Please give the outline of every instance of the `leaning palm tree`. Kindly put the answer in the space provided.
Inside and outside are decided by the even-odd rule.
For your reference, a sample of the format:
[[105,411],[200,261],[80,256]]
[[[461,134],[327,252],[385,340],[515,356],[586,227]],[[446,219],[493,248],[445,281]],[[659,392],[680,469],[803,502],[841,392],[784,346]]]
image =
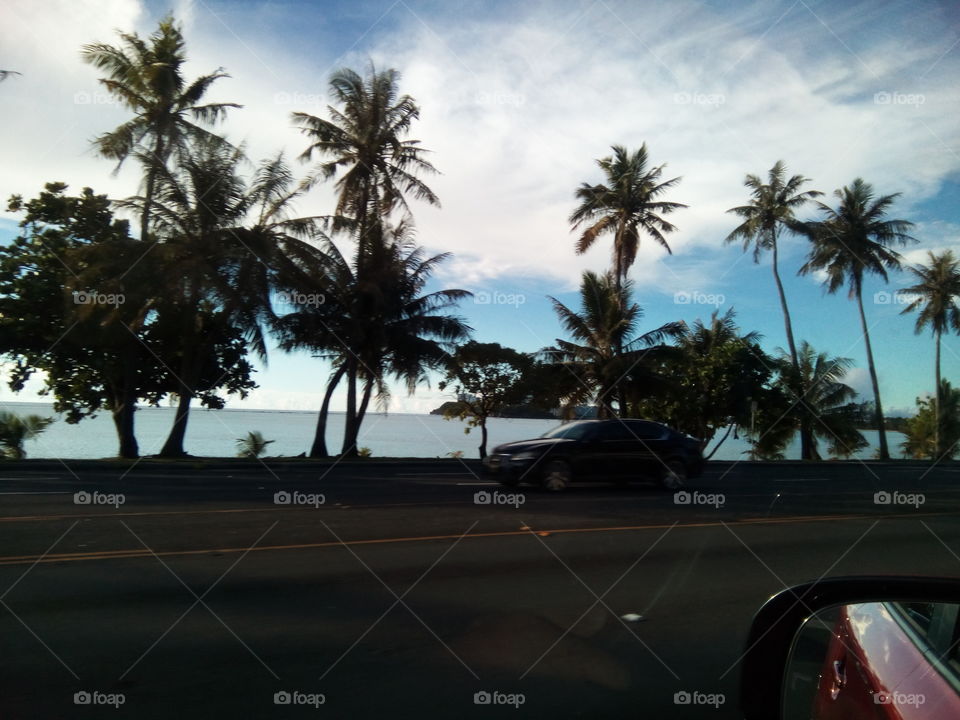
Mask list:
[[732,208],[727,211],[741,217],[744,221],[725,238],[725,244],[742,240],[744,253],[752,246],[754,263],[758,263],[763,252],[770,250],[772,258],[772,270],[781,304],[790,356],[795,367],[799,364],[788,306],[778,267],[778,239],[784,228],[791,229],[795,222],[795,211],[812,199],[823,194],[815,190],[800,191],[800,187],[810,180],[802,175],[794,175],[786,179],[787,170],[783,161],[777,161],[769,172],[766,184],[758,175],[748,174],[743,184],[752,191],[749,204]]
[[834,192],[840,203],[836,209],[818,201],[818,205],[825,218],[821,221],[805,223],[797,227],[812,241],[809,258],[800,270],[800,275],[822,270],[827,275],[823,285],[828,293],[834,293],[846,284],[849,288],[848,297],[856,300],[865,344],[869,371],[875,400],[875,419],[879,435],[879,459],[888,460],[889,455],[878,380],[862,298],[864,275],[871,272],[888,281],[888,270],[900,270],[902,257],[890,246],[895,245],[904,246],[917,240],[907,233],[914,224],[902,219],[886,219],[887,213],[899,194],[876,196],[872,185],[857,177],[853,183]]
[[[935,341],[935,388],[941,388],[941,342],[943,333],[952,331],[960,333],[960,264],[953,252],[948,250],[938,255],[928,251],[928,264],[907,268],[917,283],[898,292],[914,297],[901,313],[918,312],[914,333],[919,334],[928,326],[932,329]],[[939,409],[939,392],[934,397],[934,407]],[[938,439],[937,447],[940,452],[945,451]],[[935,427],[939,428],[940,424],[939,419]]]
[[[598,417],[606,418],[618,416],[611,403],[615,395],[625,397],[617,390],[622,381],[642,363],[647,353],[668,338],[681,334],[683,323],[669,323],[641,335],[636,335],[637,325],[643,315],[642,308],[630,300],[632,285],[629,281],[619,286],[611,273],[598,274],[588,271],[583,274],[580,291],[581,311],[574,311],[555,298],[550,298],[562,325],[573,340],[557,339],[555,346],[541,350],[540,355],[546,362],[565,366],[577,382],[568,385],[568,391],[562,401],[565,416],[569,418],[578,404],[594,403]],[[621,405],[618,409],[621,416],[626,415],[627,408]]]
[[613,155],[596,160],[605,177],[605,182],[594,185],[583,183],[575,192],[580,203],[569,218],[573,230],[584,228],[575,246],[577,254],[584,254],[602,234],[613,235],[613,280],[616,287],[621,287],[638,252],[642,234],[648,235],[669,253],[671,250],[665,236],[677,229],[663,217],[687,205],[658,199],[678,183],[681,178],[661,179],[665,164],[650,168],[646,143],[633,153],[619,145],[612,146]]
[[461,318],[450,314],[458,301],[470,296],[466,290],[452,289],[423,293],[436,267],[450,257],[448,253],[429,257],[414,243],[411,227],[403,222],[369,244],[365,277],[358,276],[355,256],[352,264],[330,240],[323,243],[323,255],[303,264],[316,269],[302,278],[299,293],[322,293],[326,300],[322,304],[305,305],[279,319],[277,326],[281,349],[309,349],[332,364],[310,457],[326,457],[325,429],[330,399],[337,384],[347,378],[346,422],[341,454],[356,456],[359,431],[372,397],[384,408],[391,398],[386,378],[393,377],[405,383],[410,394],[426,376],[426,370],[444,366],[455,343],[465,340],[471,330]]
[[171,16],[160,21],[156,31],[146,41],[136,34],[118,33],[122,42],[120,46],[98,43],[84,45],[82,58],[107,75],[98,82],[125,107],[134,113],[133,118],[95,139],[94,146],[103,157],[117,161],[116,172],[130,155],[145,154],[151,159],[145,166],[144,203],[141,216],[141,239],[146,239],[151,226],[154,192],[158,169],[167,164],[168,159],[182,155],[193,140],[227,142],[202,126],[214,124],[224,118],[228,109],[242,107],[234,103],[202,103],[203,98],[216,80],[229,76],[220,69],[188,83],[182,73],[182,66],[186,60],[185,43],[181,30]]
[[[271,294],[286,275],[297,271],[290,257],[307,246],[303,240],[317,234],[317,218],[291,218],[291,204],[307,190],[308,182],[296,183],[281,155],[263,162],[248,183],[239,172],[245,160],[241,150],[219,142],[200,142],[171,170],[157,160],[154,205],[156,235],[160,239],[153,259],[168,278],[166,298],[156,308],[160,316],[178,326],[179,366],[171,369],[179,402],[174,424],[160,455],[182,456],[189,411],[220,329],[231,328],[242,333],[247,343],[262,360],[267,356],[267,331],[275,319]],[[116,204],[142,212],[151,200],[140,195]]]
[[398,208],[408,217],[410,212],[407,196],[439,206],[439,199],[417,175],[424,173],[436,173],[419,141],[407,137],[413,123],[419,116],[419,108],[409,95],[400,95],[398,88],[400,75],[394,68],[378,72],[372,63],[365,78],[349,68],[334,72],[330,80],[330,90],[338,106],[328,106],[329,120],[301,112],[292,113],[293,123],[311,142],[299,158],[309,161],[319,155],[318,170],[323,179],[337,178],[335,185],[338,195],[334,218],[334,229],[353,229],[363,258],[370,238],[378,234],[375,225]]

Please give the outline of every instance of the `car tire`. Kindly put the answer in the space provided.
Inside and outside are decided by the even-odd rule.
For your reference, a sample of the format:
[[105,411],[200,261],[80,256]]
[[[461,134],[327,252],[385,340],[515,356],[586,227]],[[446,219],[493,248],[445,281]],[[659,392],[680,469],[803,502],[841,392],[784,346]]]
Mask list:
[[676,491],[681,489],[686,485],[687,477],[686,465],[681,460],[668,460],[660,478],[660,485],[665,489],[671,491]]
[[572,469],[569,463],[563,460],[552,460],[546,464],[543,473],[542,484],[545,489],[555,492],[561,491],[567,488],[572,480]]

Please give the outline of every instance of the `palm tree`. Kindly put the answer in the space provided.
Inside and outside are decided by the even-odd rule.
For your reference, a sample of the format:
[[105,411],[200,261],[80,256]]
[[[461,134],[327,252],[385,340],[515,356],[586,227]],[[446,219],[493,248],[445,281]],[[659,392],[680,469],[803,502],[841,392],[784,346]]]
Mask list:
[[266,450],[268,445],[274,442],[274,440],[266,440],[260,431],[249,431],[247,435],[236,440],[237,453],[239,457],[255,459],[260,457]]
[[895,244],[902,246],[917,240],[907,233],[914,224],[902,219],[886,219],[887,212],[900,193],[876,197],[873,186],[858,177],[853,183],[834,192],[840,203],[836,210],[821,202],[816,202],[824,216],[822,221],[802,224],[799,228],[813,242],[808,261],[800,268],[800,275],[819,270],[826,272],[825,287],[828,293],[834,293],[846,283],[849,288],[848,296],[857,302],[866,349],[868,365],[875,401],[875,419],[879,435],[879,459],[888,460],[889,455],[878,381],[862,299],[864,273],[874,273],[887,282],[889,270],[900,270],[902,257],[890,247]]
[[[743,184],[752,191],[749,204],[732,208],[727,211],[740,217],[744,221],[725,238],[725,244],[742,240],[744,253],[752,246],[754,263],[759,263],[763,251],[771,251],[772,270],[780,301],[791,360],[796,369],[799,362],[787,300],[779,272],[778,261],[779,248],[778,240],[784,228],[791,229],[796,226],[795,211],[812,199],[823,194],[815,190],[800,191],[800,188],[810,180],[802,175],[794,175],[786,179],[787,169],[783,161],[777,161],[769,171],[766,184],[758,175],[748,174]],[[801,430],[801,458],[811,459],[812,440],[810,428],[805,425]]]
[[[912,286],[902,289],[900,293],[914,296],[902,313],[918,312],[914,333],[920,334],[927,325],[932,329],[935,341],[935,388],[941,388],[941,345],[942,333],[951,331],[960,332],[960,263],[950,250],[937,255],[928,251],[929,264],[907,268],[917,282]],[[934,397],[934,406],[939,408],[939,392]],[[938,439],[937,447],[940,452],[945,450]],[[940,428],[939,420],[935,427]]]
[[[618,284],[610,271],[601,275],[588,271],[583,274],[580,292],[581,310],[577,313],[555,298],[550,299],[563,327],[574,340],[557,339],[555,346],[540,351],[540,355],[548,362],[565,366],[576,379],[563,399],[565,417],[569,417],[576,406],[592,402],[595,406],[599,417],[606,418],[618,416],[610,403],[622,380],[643,362],[647,353],[668,338],[677,336],[682,330],[682,323],[669,323],[639,336],[635,334],[643,312],[639,305],[631,302],[632,282]],[[627,415],[627,408],[620,404],[619,416]]]
[[812,438],[811,459],[819,460],[818,439],[826,440],[829,454],[846,458],[869,445],[857,428],[860,421],[859,405],[854,402],[857,392],[842,381],[853,364],[852,359],[840,357],[831,358],[825,353],[817,353],[809,343],[802,341],[798,351],[799,371],[794,366],[792,357],[784,351],[774,363],[778,376],[775,387],[779,392],[763,409],[763,415],[751,438],[752,448],[751,453],[755,459],[774,459],[783,457],[783,451],[790,440],[808,420]]
[[328,106],[329,120],[301,112],[292,113],[293,123],[311,142],[299,158],[310,162],[315,154],[319,156],[318,168],[322,179],[332,179],[342,172],[335,184],[338,195],[333,229],[353,228],[363,257],[367,243],[377,231],[369,229],[379,218],[389,216],[397,207],[410,216],[406,195],[439,207],[439,199],[419,177],[419,173],[436,173],[434,166],[423,157],[428,151],[420,146],[420,141],[407,138],[412,124],[419,116],[419,108],[409,95],[399,95],[398,86],[400,75],[394,68],[378,72],[372,63],[365,78],[350,69],[341,69],[330,76],[330,90],[339,107]]
[[136,34],[118,33],[122,43],[119,47],[100,42],[84,45],[82,58],[107,74],[99,82],[128,109],[134,113],[134,117],[113,130],[97,137],[93,144],[101,156],[117,161],[116,172],[130,155],[145,152],[150,159],[146,165],[144,197],[141,220],[141,239],[146,239],[149,230],[157,172],[171,157],[178,158],[187,150],[191,141],[227,142],[202,126],[214,124],[224,118],[228,108],[241,108],[236,103],[202,103],[203,98],[216,80],[229,76],[220,68],[189,83],[183,78],[182,65],[186,61],[185,42],[180,28],[170,16],[160,22],[156,31],[145,41]]
[[[179,326],[180,349],[177,368],[170,368],[175,380],[178,408],[170,435],[160,453],[164,456],[181,456],[190,406],[218,336],[226,329],[241,332],[249,346],[265,361],[267,353],[266,330],[275,320],[271,299],[272,290],[297,268],[290,258],[305,251],[303,240],[316,235],[318,218],[291,218],[291,204],[309,188],[309,182],[296,183],[281,155],[262,162],[249,183],[239,174],[244,158],[241,150],[219,142],[198,142],[173,171],[157,161],[153,221],[159,238],[157,261],[169,279],[166,299],[157,307],[161,317],[170,316]],[[141,195],[117,204],[142,211],[151,200]]]
[[20,416],[8,411],[0,411],[0,457],[19,460],[26,457],[23,445],[26,440],[35,437],[45,430],[48,426],[54,422],[53,418],[32,415]]
[[[396,209],[402,210],[403,222],[409,223],[413,217],[406,196],[439,206],[439,199],[417,175],[437,171],[425,157],[427,152],[418,141],[407,137],[413,123],[419,116],[419,108],[409,95],[399,95],[400,74],[394,69],[379,71],[371,64],[365,77],[350,69],[342,69],[331,75],[330,88],[338,107],[328,106],[329,120],[300,112],[292,113],[293,123],[311,142],[299,158],[310,162],[316,153],[319,157],[318,171],[322,179],[330,179],[340,175],[335,184],[338,198],[331,224],[334,232],[348,231],[357,243],[353,272],[358,286],[366,287],[368,274],[375,278],[380,270],[368,267],[375,255],[390,251],[375,244],[384,243],[390,232],[383,224]],[[347,436],[355,436],[357,428],[353,423],[363,415],[357,411],[357,378],[361,368],[356,358],[348,358],[344,364],[347,381]],[[364,396],[369,397],[370,387],[365,387]],[[345,438],[345,449],[352,450]]]
[[0,70],[0,81],[6,80],[9,77],[13,75],[22,75],[18,71]]
[[[321,292],[327,301],[310,306],[305,305],[279,319],[277,325],[282,349],[308,348],[332,363],[333,372],[328,379],[310,457],[326,457],[325,433],[328,408],[333,391],[342,378],[347,378],[347,410],[342,455],[357,455],[357,437],[373,394],[383,408],[388,404],[390,393],[386,378],[391,376],[403,381],[411,394],[424,379],[427,368],[443,368],[455,343],[466,339],[471,330],[461,318],[449,314],[458,301],[471,295],[467,291],[457,289],[423,292],[436,267],[450,257],[448,253],[426,258],[423,249],[414,244],[411,226],[403,222],[388,230],[387,238],[378,238],[369,244],[365,277],[358,276],[355,255],[353,265],[331,241],[324,242],[323,255],[303,264],[316,270],[302,276],[299,292]],[[358,397],[357,382],[363,387]]]
[[664,180],[660,179],[666,164],[648,168],[648,151],[645,143],[634,153],[619,145],[612,146],[613,155],[596,160],[605,177],[605,183],[594,185],[583,183],[574,193],[580,204],[568,218],[573,230],[584,227],[575,247],[578,254],[584,254],[602,234],[613,234],[613,277],[615,287],[620,288],[636,258],[642,233],[648,235],[670,253],[670,249],[665,236],[678,229],[662,217],[687,206],[680,203],[664,201],[657,199],[680,181],[680,177]]
[[769,172],[766,184],[758,175],[748,174],[743,184],[752,191],[749,204],[732,208],[727,211],[742,218],[743,222],[725,238],[725,244],[742,240],[744,253],[753,246],[753,260],[757,264],[763,251],[770,250],[772,257],[772,269],[781,304],[791,361],[797,367],[798,359],[788,306],[778,268],[778,238],[784,228],[791,229],[795,222],[795,211],[812,199],[823,194],[815,190],[800,191],[800,187],[810,180],[802,175],[794,175],[785,180],[787,170],[783,161],[777,161]]

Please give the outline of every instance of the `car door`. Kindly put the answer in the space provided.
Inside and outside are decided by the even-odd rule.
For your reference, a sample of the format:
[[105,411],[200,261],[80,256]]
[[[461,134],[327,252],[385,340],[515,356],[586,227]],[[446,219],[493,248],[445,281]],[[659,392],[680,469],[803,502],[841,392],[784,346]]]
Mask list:
[[666,427],[654,422],[634,420],[625,422],[630,435],[630,451],[624,459],[624,469],[632,475],[658,476],[664,469],[663,457],[669,433]]
[[615,479],[623,474],[623,468],[632,451],[632,436],[623,422],[618,419],[596,423],[593,437],[584,443],[582,454],[582,463],[584,467],[584,474],[599,480]]

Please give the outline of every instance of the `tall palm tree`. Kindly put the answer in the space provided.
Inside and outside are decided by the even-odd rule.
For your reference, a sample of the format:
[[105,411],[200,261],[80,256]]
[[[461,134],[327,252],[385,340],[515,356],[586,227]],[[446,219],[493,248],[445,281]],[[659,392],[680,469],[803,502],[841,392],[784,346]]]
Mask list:
[[[243,152],[220,142],[198,142],[172,171],[157,160],[154,208],[156,233],[160,239],[156,261],[169,279],[167,296],[158,307],[159,315],[172,317],[179,326],[180,352],[178,368],[170,368],[175,378],[178,407],[173,426],[160,455],[182,456],[189,410],[220,329],[234,328],[242,332],[249,346],[265,361],[267,353],[266,331],[275,319],[271,299],[272,291],[286,275],[297,271],[289,256],[302,251],[303,240],[316,235],[318,218],[291,218],[292,203],[308,189],[308,183],[296,183],[281,155],[264,161],[248,183],[240,174]],[[142,211],[150,200],[140,195],[117,204]]]
[[758,263],[763,252],[770,251],[772,258],[772,269],[781,304],[790,356],[794,366],[798,366],[798,358],[788,306],[778,267],[778,239],[783,229],[791,229],[795,222],[795,211],[812,199],[821,196],[821,192],[814,190],[800,191],[801,186],[810,181],[802,175],[794,175],[786,179],[787,170],[783,161],[777,161],[769,171],[766,184],[758,175],[748,174],[743,184],[752,191],[749,204],[732,208],[727,211],[741,217],[744,221],[725,238],[725,244],[742,240],[744,253],[752,246],[754,263]]
[[793,358],[785,351],[773,362],[778,374],[774,389],[778,391],[762,409],[760,422],[751,436],[752,448],[750,452],[754,459],[782,459],[784,450],[791,439],[802,427],[805,419],[809,419],[813,439],[811,459],[819,460],[818,439],[826,440],[831,456],[848,457],[869,444],[856,427],[860,421],[859,406],[854,402],[857,392],[842,381],[854,363],[850,358],[830,357],[825,353],[818,353],[806,341],[802,341],[798,350],[799,370],[794,367]]
[[[912,286],[902,289],[900,293],[912,295],[913,298],[901,313],[918,312],[914,333],[919,334],[928,326],[932,329],[935,341],[935,388],[941,388],[941,343],[943,332],[960,332],[960,262],[949,249],[939,255],[928,251],[928,264],[907,268],[917,282]],[[939,400],[940,392],[935,392],[934,398],[937,420],[936,429],[940,427]],[[941,445],[937,431],[937,447],[940,452],[946,449]]]
[[818,200],[817,204],[825,219],[804,224],[799,228],[813,241],[808,260],[800,269],[801,275],[822,269],[826,274],[825,287],[828,293],[834,293],[846,284],[849,288],[848,297],[856,300],[866,349],[868,365],[875,401],[875,421],[878,427],[880,458],[885,460],[890,458],[886,435],[878,380],[862,298],[863,282],[865,273],[872,273],[888,281],[888,270],[900,270],[902,257],[890,246],[904,246],[917,240],[907,233],[914,224],[902,219],[886,219],[887,212],[900,194],[876,196],[873,187],[858,177],[853,183],[833,192],[840,202],[836,210]]
[[365,77],[350,69],[337,70],[330,78],[330,90],[338,106],[328,106],[329,120],[301,112],[292,113],[293,123],[311,142],[299,158],[310,162],[315,154],[319,156],[318,167],[322,179],[331,179],[341,173],[335,184],[338,195],[333,229],[354,229],[363,258],[367,243],[376,230],[366,231],[378,218],[388,216],[399,207],[407,217],[410,213],[407,195],[439,207],[439,199],[417,175],[438,172],[424,156],[429,152],[420,146],[420,141],[407,138],[413,122],[419,118],[419,108],[411,96],[398,94],[399,72],[393,69],[379,71],[371,64]]
[[[601,275],[588,271],[583,274],[580,292],[581,310],[574,311],[555,298],[550,299],[563,327],[573,340],[557,339],[555,346],[541,350],[540,355],[548,362],[565,366],[576,379],[563,399],[565,415],[569,416],[578,404],[594,403],[599,417],[606,418],[618,416],[610,404],[615,394],[624,397],[617,389],[627,375],[644,360],[645,354],[668,338],[677,336],[682,331],[683,323],[669,323],[641,335],[636,335],[637,325],[644,315],[640,306],[631,302],[632,282],[618,284],[610,271]],[[621,416],[627,415],[627,409],[621,405],[618,409]]]
[[202,126],[214,124],[224,118],[228,109],[242,107],[234,103],[202,103],[203,98],[216,80],[229,77],[221,68],[188,83],[181,72],[186,59],[185,42],[180,28],[169,15],[160,22],[156,31],[145,40],[135,34],[118,32],[122,42],[118,47],[101,42],[84,45],[82,58],[107,75],[98,82],[134,114],[133,118],[95,139],[94,145],[101,156],[117,161],[116,171],[130,155],[145,153],[150,159],[145,167],[144,201],[141,218],[141,239],[147,239],[153,207],[154,190],[158,171],[172,157],[177,158],[187,150],[191,141],[226,142]]
[[596,160],[605,177],[605,182],[594,185],[583,182],[574,195],[581,202],[568,219],[574,230],[584,227],[575,247],[578,254],[584,254],[602,234],[613,235],[613,277],[615,287],[621,287],[637,254],[642,233],[648,235],[669,253],[671,250],[665,236],[678,229],[663,217],[687,205],[657,199],[680,182],[680,177],[661,180],[665,164],[650,168],[646,143],[631,154],[624,146],[612,145],[613,155]]
[[[419,108],[409,95],[399,93],[400,74],[394,69],[379,71],[371,64],[365,77],[350,69],[341,69],[331,76],[330,89],[337,106],[328,106],[329,120],[298,111],[292,114],[293,123],[311,142],[299,158],[307,162],[319,155],[318,170],[322,179],[338,177],[335,184],[338,198],[331,224],[334,232],[349,232],[357,243],[353,269],[358,285],[367,284],[367,274],[376,276],[378,269],[366,269],[374,256],[387,250],[382,245],[390,232],[384,225],[392,213],[399,208],[406,223],[413,219],[407,196],[439,207],[439,199],[418,175],[438,172],[424,156],[429,152],[408,136],[413,123],[419,116]],[[359,370],[355,358],[346,361],[348,435],[355,435],[353,423],[358,416],[356,384]]]

